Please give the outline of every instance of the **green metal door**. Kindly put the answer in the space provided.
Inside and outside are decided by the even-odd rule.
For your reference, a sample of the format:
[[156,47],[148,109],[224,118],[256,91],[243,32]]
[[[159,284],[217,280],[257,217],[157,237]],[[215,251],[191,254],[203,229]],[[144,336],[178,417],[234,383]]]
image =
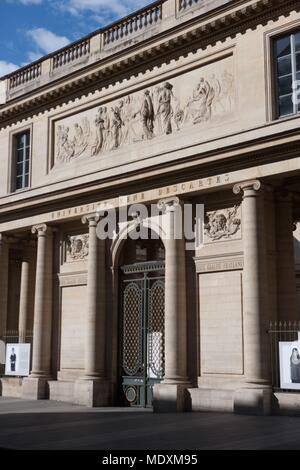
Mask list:
[[122,336],[122,343],[121,347],[122,355],[121,361],[122,389],[126,402],[132,406],[148,407],[152,406],[153,396],[153,388],[155,384],[161,382],[164,376],[164,362],[165,339],[164,320],[165,298],[164,262],[146,262],[122,267]]

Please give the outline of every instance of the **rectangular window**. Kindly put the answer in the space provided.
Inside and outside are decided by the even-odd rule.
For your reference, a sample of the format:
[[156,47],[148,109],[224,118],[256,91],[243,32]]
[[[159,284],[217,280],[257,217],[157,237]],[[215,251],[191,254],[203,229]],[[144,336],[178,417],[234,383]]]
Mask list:
[[21,133],[14,136],[14,163],[15,167],[14,190],[16,191],[24,189],[29,187],[30,160],[30,130],[25,132]]
[[282,117],[300,112],[300,32],[294,32],[294,33],[280,37],[274,42],[274,55],[276,62],[276,81],[277,103],[277,113],[278,117]]

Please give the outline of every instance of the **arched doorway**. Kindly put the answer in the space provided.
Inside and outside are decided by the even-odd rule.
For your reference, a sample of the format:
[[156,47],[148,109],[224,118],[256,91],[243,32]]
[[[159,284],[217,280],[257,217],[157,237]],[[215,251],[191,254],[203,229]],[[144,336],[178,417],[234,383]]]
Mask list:
[[124,242],[119,261],[120,271],[119,275],[120,283],[119,321],[120,327],[119,338],[119,365],[120,397],[122,402],[131,406],[147,407],[152,406],[154,385],[161,382],[164,376],[165,354],[165,255],[164,245],[161,240],[151,236],[151,230],[147,240],[133,240],[129,239]]

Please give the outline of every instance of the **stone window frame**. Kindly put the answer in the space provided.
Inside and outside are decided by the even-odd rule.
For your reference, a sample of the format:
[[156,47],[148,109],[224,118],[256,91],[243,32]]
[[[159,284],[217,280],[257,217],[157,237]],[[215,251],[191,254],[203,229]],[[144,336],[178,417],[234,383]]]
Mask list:
[[[289,99],[295,96],[294,91],[292,87],[289,93],[280,94],[280,85],[278,85],[278,81],[283,78],[291,77],[293,83],[297,80],[297,76],[300,71],[300,69],[298,73],[297,64],[297,57],[300,56],[300,52],[297,51],[297,44],[295,38],[300,35],[300,30],[297,29],[295,32],[291,32],[278,37],[277,39],[274,39],[274,43],[273,47],[275,48],[279,41],[284,39],[288,40],[290,50],[290,54],[284,56],[280,58],[275,56],[275,50],[274,53],[274,59],[278,61],[283,58],[289,58],[289,63],[291,66],[291,73],[287,73],[284,75],[280,75],[279,69],[275,70],[276,78],[276,88],[277,114],[279,118],[286,115],[297,114],[300,112],[299,105],[293,101],[292,112],[288,112],[286,113],[282,112],[280,105],[280,100],[284,97],[289,97]],[[275,63],[273,67],[276,67]]]
[[[10,194],[14,193],[18,193],[30,190],[32,185],[32,161],[33,139],[33,125],[32,124],[15,129],[9,133],[9,162],[8,187],[8,191]],[[25,133],[29,131],[30,137],[29,164],[29,171],[28,186],[24,187],[25,188],[16,189],[16,137],[21,134]]]
[[283,25],[278,26],[275,28],[264,33],[264,42],[265,64],[265,73],[266,105],[266,112],[267,122],[273,123],[288,120],[300,118],[300,112],[290,114],[283,116],[279,116],[278,112],[277,91],[277,86],[276,82],[277,78],[276,69],[276,59],[274,53],[274,41],[285,35],[293,34],[293,32],[300,31],[300,19],[295,20]]

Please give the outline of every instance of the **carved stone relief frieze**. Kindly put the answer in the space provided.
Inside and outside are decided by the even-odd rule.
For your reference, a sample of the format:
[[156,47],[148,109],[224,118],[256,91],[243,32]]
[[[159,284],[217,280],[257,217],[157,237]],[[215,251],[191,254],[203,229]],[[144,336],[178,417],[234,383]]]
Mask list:
[[79,157],[90,158],[112,151],[125,146],[151,140],[164,135],[170,135],[198,125],[200,131],[215,121],[221,123],[224,116],[234,112],[235,104],[235,92],[232,57],[228,57],[162,83],[139,92],[128,95],[121,99],[55,122],[55,164],[63,164],[73,161]]
[[66,262],[83,261],[87,259],[89,252],[89,234],[80,234],[82,235],[67,236],[66,241]]
[[242,219],[241,218],[241,206],[237,205],[236,207],[230,208],[208,212],[206,214],[206,218],[204,228],[204,243],[210,243],[220,241],[239,239],[241,238]]

